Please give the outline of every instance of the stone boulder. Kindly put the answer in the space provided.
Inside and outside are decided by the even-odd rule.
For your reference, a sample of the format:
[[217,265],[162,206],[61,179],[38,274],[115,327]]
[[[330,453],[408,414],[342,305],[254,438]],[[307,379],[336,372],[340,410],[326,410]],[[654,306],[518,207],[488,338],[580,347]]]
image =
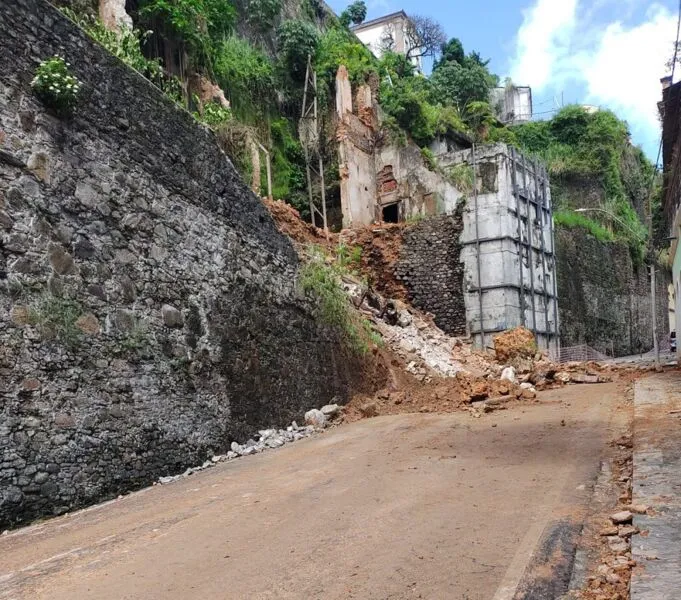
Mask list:
[[315,409],[311,409],[305,413],[304,417],[306,425],[310,425],[316,428],[321,429],[325,427],[327,422],[327,417],[321,410]]

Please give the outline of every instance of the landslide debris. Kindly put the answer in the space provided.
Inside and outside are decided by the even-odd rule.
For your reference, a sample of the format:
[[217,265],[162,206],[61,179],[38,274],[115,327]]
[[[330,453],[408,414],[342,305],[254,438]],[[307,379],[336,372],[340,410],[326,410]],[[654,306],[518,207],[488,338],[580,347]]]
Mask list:
[[328,255],[328,260],[344,264],[350,254],[349,248],[362,247],[361,257],[343,271],[342,284],[354,307],[380,337],[381,345],[373,349],[373,355],[387,368],[389,384],[373,394],[359,394],[341,409],[343,421],[407,412],[449,412],[455,410],[468,410],[475,416],[505,408],[513,403],[534,401],[538,391],[575,383],[598,383],[610,381],[614,367],[593,362],[554,364],[538,348],[534,334],[524,327],[518,327],[494,336],[494,351],[474,349],[470,339],[447,335],[435,325],[432,316],[422,312],[405,302],[404,290],[394,278],[394,265],[398,258],[404,225],[381,225],[327,234],[302,220],[294,208],[283,202],[263,199],[281,231],[292,239],[304,260],[310,244],[321,247]]

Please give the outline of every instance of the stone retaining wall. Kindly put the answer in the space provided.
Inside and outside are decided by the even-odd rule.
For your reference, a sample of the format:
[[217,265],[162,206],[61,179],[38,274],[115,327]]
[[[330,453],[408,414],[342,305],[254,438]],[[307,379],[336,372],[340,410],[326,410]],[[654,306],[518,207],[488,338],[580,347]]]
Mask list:
[[[311,304],[296,289],[297,257],[288,239],[279,233],[264,207],[242,181],[210,133],[144,79],[104,51],[50,5],[42,0],[14,0],[0,4],[0,409],[0,528],[40,516],[64,512],[148,484],[160,476],[176,473],[264,427],[285,424],[309,408],[325,404],[335,396],[345,399],[362,366],[346,355],[336,334],[314,321]],[[63,120],[49,114],[29,90],[38,62],[57,53],[64,56],[83,85],[82,96],[72,118]]]
[[434,315],[436,324],[444,331],[452,335],[466,335],[466,312],[463,290],[464,265],[460,260],[461,246],[459,240],[463,226],[460,210],[455,214],[430,217],[405,230],[400,255],[400,259],[395,268],[396,279],[402,282],[408,292],[410,302],[415,306]]
[[[618,356],[631,355],[652,350],[652,318],[649,275],[646,264],[635,265],[632,260],[629,247],[622,243],[601,243],[581,228],[568,229],[563,227],[556,227],[556,247],[561,345],[565,347],[586,344],[601,352]],[[670,273],[658,267],[657,282],[657,327],[659,339],[665,341],[669,333],[668,292],[667,287],[670,281]]]

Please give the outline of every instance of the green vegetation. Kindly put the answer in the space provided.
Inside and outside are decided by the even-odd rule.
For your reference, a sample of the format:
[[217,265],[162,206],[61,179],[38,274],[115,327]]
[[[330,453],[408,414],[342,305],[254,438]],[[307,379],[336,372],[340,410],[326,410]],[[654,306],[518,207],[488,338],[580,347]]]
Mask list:
[[159,60],[145,58],[142,49],[151,32],[142,32],[136,29],[123,28],[120,32],[111,31],[105,27],[101,20],[89,14],[80,14],[67,7],[62,7],[61,11],[83,29],[89,36],[99,43],[112,54],[158,85],[163,79],[163,71]]
[[[584,206],[583,188],[593,188],[594,200],[603,211],[590,213],[589,218],[579,215],[567,218],[565,212],[559,217],[565,226],[583,226],[596,235],[593,223],[609,223],[617,232],[617,238],[625,240],[630,246],[634,257],[643,256],[647,231],[641,220],[654,168],[640,150],[631,146],[627,125],[608,110],[590,112],[579,106],[568,106],[560,111],[553,119],[529,123],[512,128],[520,148],[541,158],[547,165],[551,177],[554,205],[564,211]],[[578,196],[571,192],[575,185],[582,191]],[[608,217],[608,213],[614,214],[614,219]]]
[[29,323],[37,328],[42,337],[49,339],[56,339],[69,349],[73,349],[80,344],[82,337],[82,332],[76,325],[76,321],[83,313],[83,309],[76,301],[46,294],[29,307],[29,313],[28,317]]
[[367,9],[365,2],[362,0],[357,0],[349,5],[346,10],[342,12],[339,19],[341,24],[346,27],[352,24],[358,25],[362,23],[366,17]]
[[462,163],[446,169],[446,175],[450,181],[457,189],[466,194],[472,193],[475,181],[474,171],[472,167],[467,164]]
[[247,9],[249,22],[262,30],[268,30],[273,26],[275,19],[279,16],[282,7],[281,0],[249,0]]
[[309,56],[315,57],[319,43],[319,34],[316,28],[308,22],[300,20],[288,20],[283,23],[279,29],[278,34],[280,58],[292,78],[297,81],[303,81]]
[[232,118],[231,110],[215,102],[210,102],[205,105],[201,113],[197,112],[193,114],[197,120],[205,124],[214,130],[218,129],[228,123]]
[[234,36],[221,42],[217,50],[214,66],[214,72],[217,83],[224,91],[230,101],[233,112],[242,121],[251,124],[257,123],[259,119],[273,112],[275,87],[274,66],[267,56],[260,50],[252,46],[244,39]]
[[477,53],[472,53],[465,57],[462,44],[458,39],[454,38],[443,48],[441,60],[435,64],[431,79],[436,96],[446,105],[456,106],[462,113],[471,102],[488,102],[492,88],[498,84],[498,77],[489,72],[487,67],[488,61],[482,61]]
[[428,148],[422,148],[421,153],[424,163],[429,170],[434,172],[438,171],[438,165],[437,160],[433,152]]
[[60,115],[67,115],[72,112],[78,100],[81,84],[69,71],[69,64],[61,57],[55,56],[41,62],[36,70],[34,78],[31,83],[31,87],[44,104],[52,109]]
[[378,66],[376,59],[364,45],[358,42],[357,38],[345,27],[335,26],[327,30],[321,37],[316,57],[315,66],[319,77],[327,84],[329,91],[334,89],[336,73],[341,64],[346,65],[351,82],[356,83],[364,83],[370,74],[377,74]]
[[285,118],[280,118],[272,121],[271,127],[273,180],[273,196],[277,199],[285,199],[297,209],[305,219],[309,217],[309,202],[307,194],[304,155],[302,146],[293,134],[294,129],[291,123]]
[[380,93],[381,106],[420,146],[427,146],[438,136],[467,134],[480,141],[486,141],[493,137],[499,140],[499,131],[506,129],[497,120],[489,103],[491,90],[498,82],[498,77],[492,74],[487,67],[487,61],[483,61],[477,53],[465,54],[461,42],[456,37],[442,47],[442,57],[435,64],[431,77],[427,78],[415,72],[414,65],[403,56],[390,52],[385,53],[380,64],[380,71],[383,77]]
[[581,228],[587,230],[593,237],[602,242],[611,242],[616,239],[612,232],[596,221],[587,217],[583,214],[568,210],[559,210],[554,213],[554,223],[558,226],[562,226],[568,228]]
[[362,253],[362,246],[348,246],[347,244],[341,243],[336,250],[336,254],[339,265],[343,268],[356,267],[360,265]]
[[148,325],[145,322],[135,319],[134,325],[123,337],[119,342],[121,350],[134,354],[148,347],[150,343],[150,337]]
[[342,277],[345,271],[343,266],[324,254],[320,249],[312,247],[308,250],[309,258],[301,270],[300,277],[300,284],[303,291],[316,298],[320,317],[328,325],[335,328],[343,334],[351,350],[361,355],[366,354],[369,349],[369,342],[378,343],[378,338],[371,328],[369,322],[360,316],[358,312],[351,308],[349,298],[341,284]]
[[163,23],[167,35],[182,43],[187,50],[194,67],[211,69],[214,61],[217,47],[233,30],[237,16],[236,9],[230,0],[142,0],[140,11],[140,15]]

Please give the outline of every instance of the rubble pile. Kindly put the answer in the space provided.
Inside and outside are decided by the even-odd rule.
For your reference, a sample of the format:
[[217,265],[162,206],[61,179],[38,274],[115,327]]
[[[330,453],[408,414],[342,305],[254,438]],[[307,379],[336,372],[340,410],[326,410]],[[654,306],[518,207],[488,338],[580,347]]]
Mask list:
[[[494,336],[494,352],[475,350],[469,340],[448,335],[435,325],[432,316],[404,303],[404,289],[394,281],[393,265],[399,253],[403,227],[388,225],[325,235],[322,231],[301,220],[297,211],[285,203],[263,199],[281,231],[289,235],[299,247],[312,243],[322,245],[332,254],[337,244],[360,246],[366,251],[362,253],[360,268],[368,279],[364,280],[349,273],[343,276],[342,284],[352,303],[370,323],[385,345],[387,362],[408,375],[398,381],[394,377],[390,387],[372,395],[358,395],[342,412],[344,421],[400,412],[443,412],[468,409],[476,416],[504,408],[511,402],[534,400],[538,391],[575,383],[584,384],[610,381],[611,368],[592,363],[553,364],[538,348],[534,334],[522,326]],[[318,426],[324,422],[324,414],[311,411],[311,422]],[[374,281],[379,273],[382,281]]]
[[300,217],[300,213],[292,206],[281,200],[271,200],[265,197],[261,199],[274,219],[278,229],[300,246],[305,246],[311,244],[327,245],[330,249],[337,241],[337,235],[329,233],[328,235],[322,230],[305,221]]
[[258,440],[250,439],[241,444],[235,441],[231,443],[230,449],[226,454],[214,455],[201,465],[188,468],[183,473],[176,475],[159,477],[158,483],[164,485],[186,477],[214,466],[219,463],[236,459],[243,456],[248,456],[279,447],[308,437],[322,430],[341,415],[341,407],[337,404],[324,405],[321,409],[311,409],[305,413],[305,426],[300,426],[294,421],[285,429],[277,429],[273,428],[258,431]]
[[505,363],[513,365],[513,361],[528,360],[533,360],[538,354],[538,350],[536,340],[534,334],[529,330],[523,327],[516,327],[516,328],[506,331],[494,337],[494,349],[496,358],[499,363]]

